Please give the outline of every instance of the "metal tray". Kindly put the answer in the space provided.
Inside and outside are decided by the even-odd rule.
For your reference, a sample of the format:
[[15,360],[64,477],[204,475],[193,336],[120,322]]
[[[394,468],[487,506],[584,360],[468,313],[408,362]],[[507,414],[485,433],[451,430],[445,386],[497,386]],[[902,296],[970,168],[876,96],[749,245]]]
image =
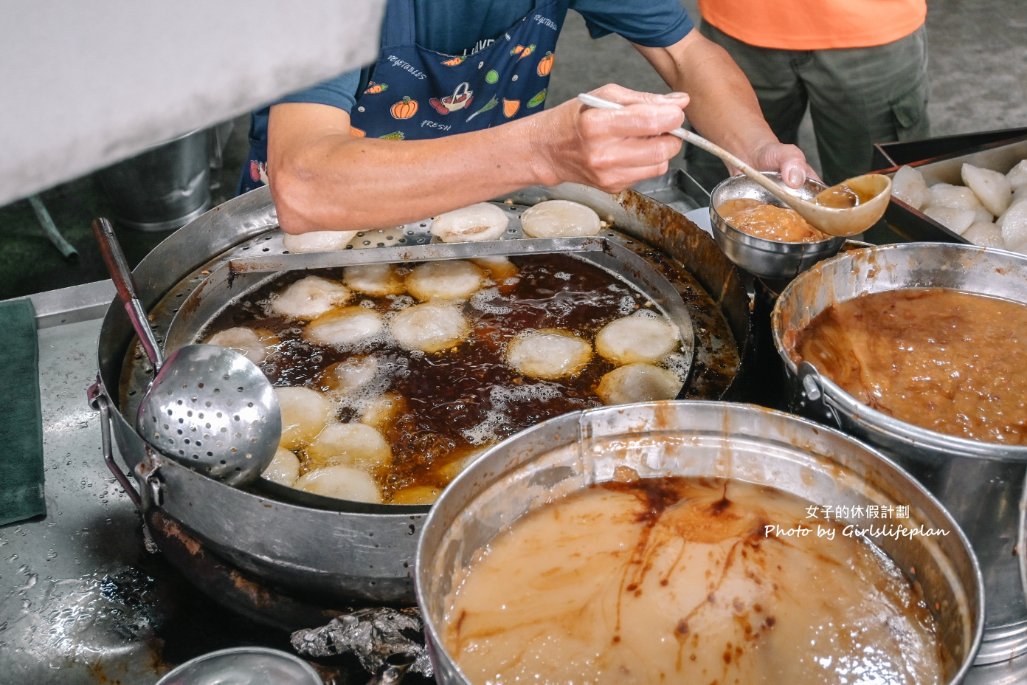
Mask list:
[[[939,183],[963,185],[960,170],[963,163],[1007,173],[1019,160],[1027,158],[1027,134],[1022,134],[1018,139],[980,145],[972,149],[912,162],[908,164],[920,171],[929,186]],[[869,231],[866,240],[875,243],[922,241],[970,243],[965,239],[920,211],[893,197],[886,212],[883,222]],[[891,166],[878,172],[892,177],[900,166]]]

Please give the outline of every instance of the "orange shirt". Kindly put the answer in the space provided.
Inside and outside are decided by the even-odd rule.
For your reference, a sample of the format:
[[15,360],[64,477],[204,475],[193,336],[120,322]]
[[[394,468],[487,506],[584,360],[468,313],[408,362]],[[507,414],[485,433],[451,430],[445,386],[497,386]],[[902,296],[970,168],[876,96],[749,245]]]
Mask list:
[[699,0],[698,5],[703,19],[730,36],[754,46],[790,50],[809,50],[866,47],[889,43],[909,35],[924,23],[926,16],[926,0],[711,0]]

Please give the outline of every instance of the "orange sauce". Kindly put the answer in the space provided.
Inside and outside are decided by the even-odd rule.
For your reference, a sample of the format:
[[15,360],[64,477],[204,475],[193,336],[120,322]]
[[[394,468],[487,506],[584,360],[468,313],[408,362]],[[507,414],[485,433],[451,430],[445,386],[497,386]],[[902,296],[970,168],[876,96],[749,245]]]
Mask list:
[[723,202],[716,209],[728,224],[740,231],[756,237],[779,242],[816,242],[829,237],[812,226],[795,211],[749,198],[738,198]]
[[1027,305],[948,289],[929,288],[898,290],[871,294],[833,305],[819,314],[797,337],[793,353],[814,366],[859,401],[900,420],[938,432],[979,441],[1023,445],[1027,442]]

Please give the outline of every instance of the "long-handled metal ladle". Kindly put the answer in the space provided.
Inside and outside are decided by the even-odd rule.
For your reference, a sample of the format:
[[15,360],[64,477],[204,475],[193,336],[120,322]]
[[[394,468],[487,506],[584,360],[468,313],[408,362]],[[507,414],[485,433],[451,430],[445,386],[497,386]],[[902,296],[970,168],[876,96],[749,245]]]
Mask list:
[[270,382],[255,363],[236,351],[215,345],[196,344],[184,345],[164,360],[137,295],[129,267],[109,221],[100,217],[91,224],[103,258],[130,320],[154,369],[155,376],[141,400],[135,426],[143,439],[162,454],[188,467],[233,486],[241,485],[256,479],[271,461],[279,444],[282,428],[279,403]]
[[[813,202],[803,200],[726,150],[693,132],[683,128],[678,128],[668,132],[716,156],[739,170],[798,213],[816,228],[826,234],[842,237],[858,234],[868,229],[882,217],[888,205],[891,194],[891,179],[881,174],[867,174],[848,179],[819,193]],[[623,105],[583,92],[577,96],[581,102],[592,107],[606,109],[622,109]]]

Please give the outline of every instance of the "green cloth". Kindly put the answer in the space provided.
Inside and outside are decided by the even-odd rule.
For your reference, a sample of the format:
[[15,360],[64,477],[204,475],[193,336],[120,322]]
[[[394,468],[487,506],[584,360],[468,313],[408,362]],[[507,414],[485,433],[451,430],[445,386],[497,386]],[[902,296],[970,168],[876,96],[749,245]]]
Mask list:
[[35,312],[30,300],[20,299],[0,303],[0,357],[3,361],[5,398],[0,418],[0,526],[45,514],[42,427],[38,373],[38,351]]

